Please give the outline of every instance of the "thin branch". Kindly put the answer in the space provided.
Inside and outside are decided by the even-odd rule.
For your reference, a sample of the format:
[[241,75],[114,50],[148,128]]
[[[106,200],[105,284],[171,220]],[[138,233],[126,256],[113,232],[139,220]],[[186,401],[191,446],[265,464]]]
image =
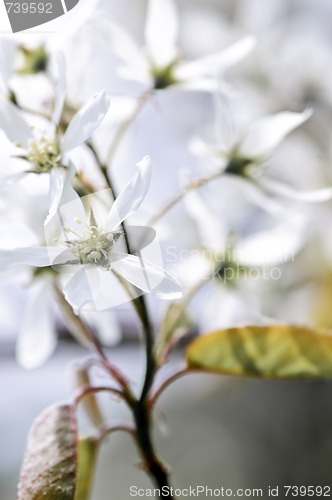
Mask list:
[[102,440],[107,436],[111,434],[119,431],[120,432],[124,432],[129,433],[134,439],[136,435],[136,431],[135,429],[132,425],[124,423],[116,423],[114,424],[106,425],[100,428],[99,431],[97,439],[101,441]]
[[140,398],[140,401],[143,403],[153,383],[154,377],[157,369],[157,365],[155,357],[154,348],[154,334],[152,324],[149,317],[145,300],[143,296],[141,296],[134,300],[138,300],[141,305],[142,315],[143,332],[145,337],[146,346],[146,370],[145,377]]
[[[146,374],[142,390],[141,397],[142,401],[146,396],[153,382],[153,378],[156,370],[156,365],[154,357],[154,338],[152,326],[149,316],[147,305],[144,296],[141,296],[136,298],[131,297],[133,305],[142,324],[144,334],[146,341]],[[94,156],[108,186],[111,190],[114,200],[117,196],[111,177],[108,172],[107,166],[102,162],[95,147],[91,141],[87,144]],[[125,243],[128,254],[133,254],[130,242],[126,228],[126,224],[123,220],[121,224],[124,233]],[[124,284],[119,276],[116,277],[120,280],[128,293],[128,288],[124,286]]]
[[93,393],[105,392],[109,392],[116,396],[126,400],[126,396],[125,395],[121,390],[114,388],[105,386],[101,386],[97,387],[88,386],[79,389],[74,397],[73,402],[74,406],[77,407],[83,398],[88,395]]
[[[127,398],[133,412],[136,430],[135,435],[137,444],[143,460],[143,467],[147,470],[158,487],[168,486],[169,482],[169,473],[167,468],[156,455],[151,439],[150,416],[150,412],[147,398],[151,389],[158,366],[156,362],[154,350],[154,333],[145,298],[143,295],[136,298],[132,298],[132,302],[141,321],[145,338],[146,356],[146,371],[141,394],[138,400],[130,392]],[[119,146],[129,127],[147,102],[152,93],[149,89],[139,100],[134,113],[119,129],[111,145],[107,155],[105,164],[102,162],[97,151],[91,142],[88,145],[96,160],[107,184],[112,191],[115,200],[117,195],[108,169]],[[128,254],[133,254],[131,245],[126,228],[126,224],[122,222],[122,228],[124,232],[126,246]],[[113,432],[113,427],[108,430]],[[123,387],[128,391],[122,382]],[[98,350],[97,346],[97,352],[102,355]]]
[[[151,434],[151,416],[148,402],[138,401],[136,405],[133,406],[133,411],[136,429],[136,442],[142,458],[142,467],[150,476],[157,488],[159,488],[162,493],[160,498],[164,498],[163,492],[165,487],[169,487],[169,469],[161,460],[155,452]],[[168,498],[174,499],[174,497],[167,495]]]
[[193,369],[189,369],[186,365],[185,367],[177,371],[172,375],[162,382],[161,384],[152,395],[150,399],[149,404],[151,408],[156,404],[156,402],[164,391],[174,382],[183,377],[186,375],[191,374],[195,372]]
[[154,227],[161,218],[175,206],[191,191],[195,190],[220,177],[220,171],[214,172],[208,176],[201,178],[196,179],[190,182],[186,187],[181,190],[175,195],[161,208],[159,212],[151,218],[147,224],[147,226]]
[[97,150],[95,146],[91,140],[90,140],[86,142],[87,147],[88,147],[93,155],[96,162],[101,172],[108,187],[111,191],[113,199],[114,200],[115,200],[117,196],[115,186],[114,188],[113,182],[108,172],[107,164],[103,163]]

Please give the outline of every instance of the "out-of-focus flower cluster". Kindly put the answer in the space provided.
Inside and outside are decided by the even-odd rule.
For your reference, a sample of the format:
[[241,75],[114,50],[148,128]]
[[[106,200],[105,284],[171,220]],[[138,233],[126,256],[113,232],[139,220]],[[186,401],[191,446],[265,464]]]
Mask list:
[[69,321],[62,302],[92,325],[102,343],[111,344],[120,340],[123,321],[128,321],[128,308],[118,308],[143,293],[172,301],[165,308],[154,307],[155,319],[167,341],[172,334],[194,328],[204,330],[243,323],[275,320],[308,321],[329,327],[332,320],[329,310],[331,267],[329,226],[332,194],[330,167],[331,63],[329,27],[319,21],[330,4],[322,2],[315,21],[310,4],[302,3],[292,10],[287,1],[272,1],[262,9],[262,2],[253,0],[219,3],[199,1],[178,6],[176,0],[148,0],[141,32],[133,36],[129,18],[118,19],[112,2],[81,1],[77,9],[77,23],[61,36],[25,36],[0,39],[0,134],[1,149],[0,190],[0,278],[4,295],[23,286],[26,291],[20,326],[4,315],[3,331],[18,328],[17,357],[22,366],[33,367],[43,362],[55,349],[58,326],[64,322],[76,337],[81,338],[74,321]]

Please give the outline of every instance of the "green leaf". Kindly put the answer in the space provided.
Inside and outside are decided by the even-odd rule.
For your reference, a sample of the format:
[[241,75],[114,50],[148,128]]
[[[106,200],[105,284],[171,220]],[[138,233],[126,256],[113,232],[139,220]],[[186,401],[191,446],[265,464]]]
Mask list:
[[78,447],[78,470],[76,490],[75,496],[75,500],[89,500],[91,491],[96,464],[98,449],[98,441],[93,438],[83,438],[79,440]]
[[332,335],[329,331],[293,325],[267,325],[265,326],[251,326],[222,330],[200,336],[189,345],[186,355],[189,368],[232,375],[252,376],[281,379],[327,379],[332,378]]
[[76,419],[72,412],[72,408],[68,405],[58,405],[47,408],[35,421],[28,437],[26,450],[19,481],[17,500],[68,500],[73,500],[75,495],[77,442],[77,426]]

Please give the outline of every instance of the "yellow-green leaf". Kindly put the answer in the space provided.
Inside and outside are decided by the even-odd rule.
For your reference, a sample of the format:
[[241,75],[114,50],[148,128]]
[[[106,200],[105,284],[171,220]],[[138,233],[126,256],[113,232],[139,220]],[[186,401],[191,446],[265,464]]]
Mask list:
[[324,330],[292,325],[267,325],[265,326],[249,326],[216,331],[199,337],[190,344],[187,350],[186,356],[189,367],[208,371],[233,375],[252,376],[282,379],[327,379],[332,378],[332,333]]
[[76,419],[69,405],[57,405],[48,408],[35,420],[28,437],[25,455],[21,471],[18,489],[17,500],[70,500],[74,500],[76,477],[76,460],[77,426]]
[[95,438],[80,438],[78,445],[78,469],[76,489],[75,500],[89,500],[90,498],[91,491],[96,464],[98,448],[98,442]]

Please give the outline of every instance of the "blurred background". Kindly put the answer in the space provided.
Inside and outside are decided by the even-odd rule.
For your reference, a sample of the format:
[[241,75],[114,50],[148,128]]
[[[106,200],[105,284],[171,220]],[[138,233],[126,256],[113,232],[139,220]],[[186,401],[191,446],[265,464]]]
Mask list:
[[[209,487],[258,488],[280,485],[332,485],[332,412],[331,383],[275,382],[196,375],[178,382],[160,401],[161,416],[157,416],[156,437],[160,453],[171,466],[174,487],[206,483]],[[332,91],[332,3],[328,0],[223,0],[178,0],[180,19],[179,47],[189,59],[215,52],[250,33],[257,38],[257,47],[247,58],[226,73],[225,80],[231,87],[243,116],[257,116],[287,110],[300,112],[311,106],[315,113],[307,123],[283,142],[269,163],[269,175],[301,190],[315,189],[332,185],[331,155]],[[52,358],[42,367],[29,371],[18,366],[15,359],[15,341],[29,291],[19,283],[12,282],[0,286],[0,431],[2,446],[0,456],[0,500],[13,500],[27,434],[33,420],[47,405],[69,397],[72,386],[72,362],[86,357],[87,352],[73,341],[60,323],[58,348]],[[133,171],[134,165],[144,154],[150,154],[156,166],[147,202],[150,213],[154,213],[181,186],[180,171],[189,168],[195,177],[205,171],[201,161],[191,154],[188,144],[194,135],[209,136],[215,122],[215,99],[206,93],[182,93],[171,90],[159,93],[144,109],[132,126],[116,157],[117,184],[122,185]],[[307,217],[305,244],[294,260],[284,266],[281,280],[255,283],[255,295],[265,316],[278,320],[332,327],[332,250],[331,225],[332,206],[330,202],[312,206],[296,205],[295,209]],[[129,499],[129,485],[149,487],[151,483],[139,469],[137,452],[126,435],[115,435],[103,446],[96,474],[93,500]],[[95,49],[88,67],[85,62],[87,46],[76,41],[68,49],[68,58],[74,62],[68,69],[69,91],[77,101],[85,101],[96,89],[105,88],[116,95],[140,93],[129,83],[124,84],[116,74],[114,57],[103,43]],[[139,387],[143,357],[131,308],[123,307],[115,312],[121,326],[121,341],[107,352]],[[169,213],[160,229],[167,245],[174,244],[176,253],[197,246],[195,227],[187,218],[185,206],[181,204]],[[142,0],[105,0],[104,5],[142,45],[146,3]],[[230,220],[243,235],[251,227],[270,224],[261,211],[245,200],[238,200],[234,192]],[[207,287],[195,300],[190,311],[195,331],[218,326],[219,319],[224,313],[220,303],[212,321],[205,319],[212,291]],[[120,405],[105,398],[104,407],[111,420],[117,421],[126,416]],[[205,199],[218,198],[219,183],[203,192]],[[250,322],[254,318],[244,309],[241,322]],[[168,239],[169,227],[176,228],[176,241]],[[157,317],[163,306],[152,303]],[[236,324],[236,318],[229,318],[229,325]]]

